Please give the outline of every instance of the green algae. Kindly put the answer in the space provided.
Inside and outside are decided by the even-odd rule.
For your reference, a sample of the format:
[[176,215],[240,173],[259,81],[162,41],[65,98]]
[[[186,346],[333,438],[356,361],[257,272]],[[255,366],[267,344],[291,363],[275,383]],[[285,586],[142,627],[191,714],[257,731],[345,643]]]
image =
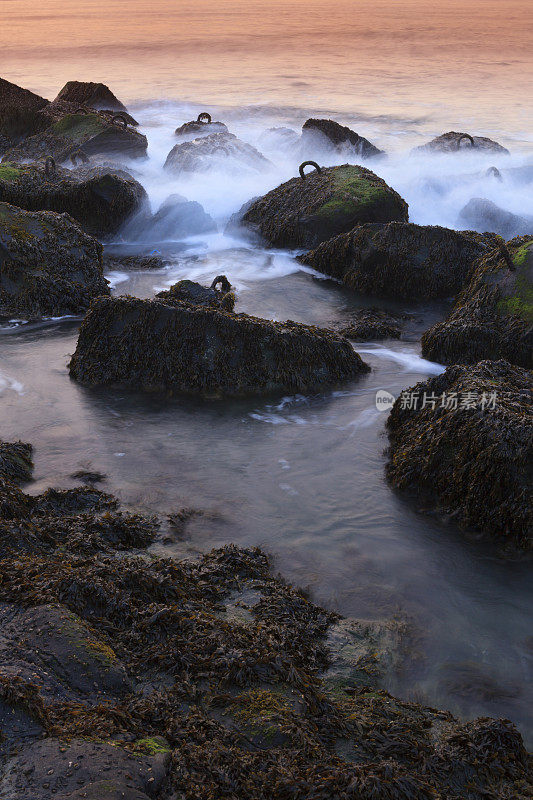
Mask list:
[[527,322],[533,322],[533,283],[530,278],[530,262],[533,262],[533,246],[530,241],[522,246],[513,254],[512,259],[515,266],[519,273],[516,277],[514,283],[514,293],[501,299],[497,304],[497,310],[500,314],[517,317]]
[[0,181],[7,182],[11,182],[17,180],[21,174],[22,170],[18,167],[9,162],[5,162],[0,164]]
[[323,205],[318,213],[325,216],[350,215],[361,211],[363,206],[370,206],[387,199],[387,193],[382,185],[373,182],[366,176],[357,175],[356,168],[349,166],[340,167],[332,173],[334,193],[331,199]]
[[50,128],[50,132],[56,135],[75,140],[84,140],[90,138],[99,134],[107,127],[109,123],[105,121],[99,116],[95,114],[81,115],[74,114],[65,116]]
[[170,753],[171,751],[168,745],[162,737],[155,736],[153,737],[148,737],[137,740],[134,744],[135,750],[141,750],[147,752],[151,755],[163,754]]

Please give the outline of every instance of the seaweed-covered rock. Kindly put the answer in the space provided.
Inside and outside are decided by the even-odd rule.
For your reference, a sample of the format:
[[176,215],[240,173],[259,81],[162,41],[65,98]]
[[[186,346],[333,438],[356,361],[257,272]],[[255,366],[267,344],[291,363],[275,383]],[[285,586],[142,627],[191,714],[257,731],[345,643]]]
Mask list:
[[71,217],[50,212],[27,212],[6,203],[0,203],[0,315],[29,317],[34,318],[49,315],[75,314],[86,309],[94,297],[110,293],[102,272],[102,246],[98,241],[84,233]]
[[6,153],[5,158],[10,161],[33,160],[49,157],[54,158],[58,163],[67,160],[81,149],[87,156],[101,154],[112,155],[120,157],[135,158],[146,156],[147,146],[147,138],[133,128],[126,125],[124,120],[116,119],[114,122],[105,115],[96,113],[74,113],[63,116],[56,122],[42,132],[25,139]]
[[447,319],[433,326],[422,336],[422,352],[425,357],[444,364],[463,363],[474,363],[482,359],[495,359],[504,358],[514,364],[531,368],[533,363],[533,240],[530,236],[513,239],[506,245],[496,237],[494,245],[475,266],[471,279],[459,296]]
[[306,121],[302,129],[301,147],[303,157],[317,151],[329,150],[341,154],[345,157],[357,157],[368,158],[384,155],[384,151],[380,150],[368,140],[349,128],[331,120],[310,118]]
[[440,375],[418,384],[396,400],[387,422],[391,444],[387,475],[394,487],[430,501],[440,510],[457,518],[462,525],[490,534],[499,542],[511,541],[520,547],[533,547],[533,498],[532,494],[533,442],[533,378],[531,372],[511,365],[505,361],[483,361],[473,366],[454,365]]
[[189,201],[181,195],[173,194],[164,201],[154,215],[146,207],[127,223],[121,232],[122,237],[128,241],[151,241],[156,242],[173,241],[191,236],[215,232],[217,227],[213,219],[206,213],[201,204],[195,201]]
[[106,85],[102,83],[73,81],[68,81],[54,100],[59,101],[65,101],[82,106],[86,106],[99,110],[126,111],[126,108]]
[[70,375],[83,384],[125,386],[138,389],[210,395],[240,395],[259,392],[283,391],[303,391],[354,378],[368,368],[344,338],[326,331],[292,322],[278,323],[208,307],[200,307],[170,299],[141,300],[130,297],[98,299],[88,313],[81,327],[76,350],[70,364]]
[[533,216],[518,215],[500,208],[490,200],[483,198],[472,198],[461,210],[459,216],[460,221],[471,229],[481,232],[487,231],[495,233],[506,239],[510,239],[520,235],[533,234]]
[[25,137],[43,129],[43,123],[39,116],[39,110],[47,105],[47,100],[0,77],[0,154]]
[[6,442],[0,441],[0,479],[18,482],[29,481],[33,470],[32,453],[32,445],[21,442]]
[[187,122],[178,127],[175,131],[175,135],[181,138],[197,138],[210,135],[216,133],[228,133],[228,128],[223,122],[212,122],[212,118],[206,111],[198,115],[197,120]]
[[311,248],[360,224],[372,222],[408,221],[408,204],[382,179],[365,167],[347,165],[325,168],[308,174],[303,178],[294,178],[243,207],[236,218],[245,227],[260,235],[272,246],[295,248]]
[[392,222],[386,225],[370,224],[361,225],[322,244],[314,250],[301,257],[301,261],[319,271],[337,278],[352,289],[365,294],[385,295],[412,300],[437,298],[451,296],[461,289],[475,262],[489,247],[480,236],[466,232],[459,232],[436,226],[423,226],[401,222]]
[[[159,292],[156,296],[157,298],[174,300],[182,302],[186,302],[196,306],[218,308],[229,311],[233,311],[235,303],[235,297],[231,289],[231,285],[225,276],[217,276],[212,282],[211,287],[207,288],[195,282],[188,280],[182,280],[173,285],[169,290]],[[218,285],[221,285],[221,289],[217,289]]]
[[401,335],[401,329],[400,324],[402,317],[379,309],[373,308],[371,309],[362,309],[354,313],[352,318],[348,324],[336,322],[334,325],[328,326],[350,339],[358,341],[375,341],[385,339],[399,339]]
[[477,136],[471,136],[465,133],[451,131],[440,135],[424,145],[419,146],[413,149],[413,152],[442,153],[456,153],[464,150],[467,152],[474,151],[489,152],[503,154],[509,154],[509,151],[503,146],[487,137]]
[[70,170],[59,167],[47,170],[44,164],[19,164],[5,161],[0,164],[0,202],[6,202],[29,211],[47,210],[70,214],[87,233],[101,237],[115,234],[126,221],[135,214],[146,200],[146,191],[130,174],[120,170],[111,171],[103,167],[81,168]]
[[230,169],[232,173],[252,174],[266,170],[272,165],[261,153],[252,146],[240,140],[234,134],[223,132],[209,135],[176,144],[169,153],[163,167],[176,174],[195,172],[203,172],[213,168]]

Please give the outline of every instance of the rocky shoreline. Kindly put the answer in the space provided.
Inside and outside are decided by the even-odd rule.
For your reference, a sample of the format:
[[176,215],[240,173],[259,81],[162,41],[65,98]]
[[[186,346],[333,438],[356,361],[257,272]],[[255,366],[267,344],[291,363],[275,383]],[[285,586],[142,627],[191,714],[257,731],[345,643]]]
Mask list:
[[[20,488],[32,479],[32,447],[22,442],[0,442],[0,797],[9,800],[196,800],[285,798],[327,800],[521,800],[532,796],[530,764],[519,733],[509,720],[482,718],[464,724],[447,712],[396,699],[384,690],[383,671],[394,668],[404,633],[401,621],[342,620],[275,575],[266,552],[228,545],[191,560],[163,559],[150,550],[168,523],[120,507],[116,498],[93,487],[99,476],[84,474],[84,486],[32,495]],[[104,84],[69,82],[52,102],[0,79],[0,318],[33,320],[62,315],[84,315],[69,374],[81,386],[204,398],[318,392],[362,379],[370,369],[350,342],[402,338],[402,317],[380,304],[396,297],[415,303],[453,298],[451,310],[422,336],[422,356],[449,366],[444,373],[416,385],[394,403],[386,424],[390,443],[385,471],[392,488],[519,555],[532,548],[533,381],[533,232],[505,241],[495,229],[511,223],[491,208],[494,231],[461,231],[410,223],[408,203],[372,169],[349,163],[334,167],[304,160],[293,178],[247,202],[228,224],[227,233],[249,236],[266,248],[296,248],[301,263],[372,299],[376,306],[354,313],[351,325],[317,326],[264,319],[235,311],[237,296],[226,276],[217,274],[210,288],[185,279],[149,299],[112,295],[103,271],[103,241],[117,235],[133,242],[172,231],[176,238],[217,232],[217,224],[199,203],[172,193],[153,214],[143,185],[124,168],[124,159],[145,158],[148,142],[123,104]],[[164,169],[176,175],[201,174],[223,164],[241,175],[263,174],[273,166],[269,159],[205,112],[178,127]],[[262,142],[284,142],[288,152],[307,159],[318,151],[344,158],[370,158],[376,170],[386,154],[358,133],[331,120],[309,119],[300,134],[283,128],[265,131]],[[503,154],[508,152],[489,138],[451,131],[424,146],[424,152],[457,159],[464,148]],[[162,269],[165,259],[156,251],[144,256],[107,256],[107,265]],[[182,509],[174,517],[181,522],[196,510]]]

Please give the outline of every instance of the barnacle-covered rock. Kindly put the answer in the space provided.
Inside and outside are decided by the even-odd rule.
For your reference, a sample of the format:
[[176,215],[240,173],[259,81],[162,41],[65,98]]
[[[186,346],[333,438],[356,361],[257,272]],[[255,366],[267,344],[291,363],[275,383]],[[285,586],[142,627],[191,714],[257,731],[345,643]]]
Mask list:
[[459,216],[460,221],[469,228],[481,232],[487,231],[495,233],[507,239],[522,235],[533,234],[533,216],[518,215],[500,208],[490,200],[483,198],[472,198],[461,210]]
[[209,134],[209,135],[176,144],[169,153],[163,167],[176,174],[195,172],[204,172],[214,168],[230,170],[232,174],[252,174],[268,170],[271,164],[256,148],[238,139],[235,135],[226,132]]
[[4,79],[0,78],[0,154],[25,137],[43,129],[43,122],[40,118],[38,112],[48,104],[47,100],[35,94]]
[[[211,287],[207,288],[195,282],[185,279],[180,281],[173,285],[170,289],[159,292],[156,296],[157,298],[175,300],[189,303],[196,306],[218,308],[229,311],[233,311],[235,303],[235,297],[228,279],[224,276],[217,276],[212,283]],[[221,289],[217,289],[218,285],[221,285]]]
[[272,246],[295,248],[313,248],[332,237],[351,230],[354,226],[372,222],[408,221],[408,205],[398,194],[373,172],[363,167],[346,165],[326,168],[308,173],[304,178],[294,178],[243,207],[232,224],[238,224],[258,234]]
[[181,195],[173,194],[164,201],[154,215],[145,207],[126,224],[121,232],[122,238],[128,241],[144,241],[159,242],[182,239],[191,236],[215,232],[217,228],[216,223],[205,211],[201,204],[195,201],[189,201]]
[[6,203],[0,203],[0,315],[33,318],[49,315],[76,314],[86,309],[94,297],[110,293],[102,272],[102,245],[96,240],[84,233],[70,216],[49,212],[27,212]]
[[321,244],[314,250],[301,257],[301,261],[319,271],[337,278],[349,287],[363,294],[381,295],[414,300],[437,298],[454,295],[461,289],[474,263],[487,249],[488,245],[481,236],[467,232],[459,232],[436,226],[423,226],[401,222],[393,222],[384,225],[364,224]]
[[401,317],[397,315],[377,309],[361,309],[353,314],[352,318],[348,324],[344,323],[334,323],[333,329],[350,339],[358,341],[374,341],[386,339],[399,339],[401,335]]
[[0,200],[30,211],[47,210],[70,214],[91,235],[102,237],[114,234],[131,216],[135,214],[146,200],[146,191],[131,175],[121,170],[109,170],[103,167],[83,168],[68,170],[61,167],[46,171],[45,164],[19,164],[5,161],[0,164]]
[[126,111],[125,105],[121,103],[111,90],[104,83],[72,81],[68,81],[54,100],[59,101],[65,101],[82,106],[86,106],[99,110]]
[[422,337],[422,352],[425,357],[444,364],[463,363],[474,363],[482,359],[496,359],[503,358],[516,365],[532,368],[533,361],[533,238],[521,237],[504,244],[502,240],[495,239],[492,247],[474,268],[471,279],[460,294],[448,317],[428,330]]
[[533,378],[531,372],[511,365],[505,361],[483,361],[473,366],[456,365],[405,392],[395,403],[387,422],[391,444],[387,475],[393,486],[432,503],[445,514],[452,514],[463,525],[491,535],[500,543],[510,541],[523,548],[531,548],[533,544],[532,466],[533,462]]
[[12,161],[33,160],[52,157],[59,163],[67,160],[81,149],[87,156],[103,154],[131,158],[145,157],[147,149],[147,138],[142,134],[125,124],[126,120],[112,120],[106,115],[95,112],[93,113],[72,113],[64,116],[41,133],[26,138],[6,153],[5,158]]
[[470,134],[452,131],[443,134],[437,137],[425,144],[414,148],[413,153],[417,152],[438,153],[458,153],[459,151],[474,152],[509,154],[509,151],[504,147],[490,138],[479,136],[470,136]]
[[198,116],[197,120],[187,122],[178,127],[175,131],[175,135],[181,138],[196,138],[206,136],[215,133],[228,133],[228,128],[223,122],[213,122],[210,116],[206,111]]
[[301,147],[302,157],[309,157],[318,152],[331,151],[349,158],[359,157],[368,158],[384,155],[384,151],[380,150],[368,140],[346,126],[341,125],[333,120],[311,118],[306,121],[302,128]]
[[310,390],[353,379],[368,368],[344,338],[330,332],[292,322],[279,323],[209,307],[201,307],[169,298],[143,301],[132,297],[101,298],[93,305],[82,324],[76,350],[70,364],[70,375],[84,385],[114,385],[146,390],[209,395],[240,395],[261,392]]

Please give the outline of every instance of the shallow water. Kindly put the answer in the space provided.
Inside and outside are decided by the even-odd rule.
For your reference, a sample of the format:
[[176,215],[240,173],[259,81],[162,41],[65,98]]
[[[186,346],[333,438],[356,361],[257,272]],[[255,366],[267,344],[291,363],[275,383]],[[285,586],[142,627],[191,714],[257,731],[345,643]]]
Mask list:
[[[76,343],[78,319],[50,320],[37,324],[13,322],[0,328],[0,400],[3,439],[20,438],[35,444],[35,480],[29,491],[37,492],[50,485],[72,486],[71,474],[83,468],[103,472],[109,477],[103,486],[126,503],[165,515],[187,505],[207,512],[188,524],[183,540],[170,534],[154,550],[178,556],[230,542],[261,546],[274,555],[277,567],[288,579],[310,587],[315,600],[348,615],[372,618],[397,615],[410,621],[415,644],[402,674],[390,677],[389,689],[409,698],[450,709],[467,717],[482,714],[510,717],[533,740],[533,651],[529,619],[533,597],[530,564],[501,559],[487,543],[458,531],[453,524],[422,513],[390,490],[384,479],[386,414],[376,409],[375,394],[379,388],[395,394],[443,368],[420,358],[420,333],[445,313],[448,303],[421,305],[363,298],[299,265],[290,252],[266,250],[222,233],[228,218],[246,201],[296,173],[296,161],[289,154],[275,153],[273,168],[265,174],[232,179],[232,164],[206,174],[177,179],[161,170],[166,154],[174,142],[172,129],[198,112],[192,105],[164,103],[137,104],[134,110],[149,138],[149,160],[129,165],[147,189],[154,210],[173,192],[201,202],[218,223],[219,233],[182,242],[145,242],[133,245],[118,238],[113,246],[145,253],[160,250],[171,255],[171,265],[162,270],[130,272],[117,270],[107,275],[115,293],[149,297],[183,277],[210,283],[215,275],[226,273],[238,291],[238,310],[278,320],[289,319],[316,324],[343,321],[357,307],[375,305],[408,314],[403,340],[354,345],[373,369],[369,375],[322,395],[207,402],[84,389],[68,378],[67,363]],[[407,158],[400,152],[372,166],[409,201],[411,221],[459,227],[458,210],[474,195],[492,197],[510,210],[521,211],[531,193],[531,184],[520,184],[509,177],[497,184],[484,173],[489,165],[518,166],[527,162],[527,152],[519,151],[511,157],[497,159],[464,153],[452,159]],[[269,110],[256,114],[252,122],[239,108],[225,112],[232,130],[253,144],[267,126],[287,122]],[[393,138],[382,133],[383,145],[394,152]]]

